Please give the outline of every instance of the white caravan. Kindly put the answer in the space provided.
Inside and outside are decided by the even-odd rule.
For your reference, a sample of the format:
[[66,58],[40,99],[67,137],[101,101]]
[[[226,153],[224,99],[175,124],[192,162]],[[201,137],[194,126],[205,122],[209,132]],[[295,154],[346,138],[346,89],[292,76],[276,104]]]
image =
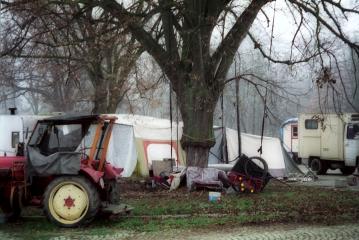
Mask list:
[[15,156],[17,153],[17,145],[20,143],[26,143],[28,139],[26,138],[30,137],[32,131],[35,125],[37,120],[40,119],[45,118],[45,116],[23,115],[0,115],[0,156]]

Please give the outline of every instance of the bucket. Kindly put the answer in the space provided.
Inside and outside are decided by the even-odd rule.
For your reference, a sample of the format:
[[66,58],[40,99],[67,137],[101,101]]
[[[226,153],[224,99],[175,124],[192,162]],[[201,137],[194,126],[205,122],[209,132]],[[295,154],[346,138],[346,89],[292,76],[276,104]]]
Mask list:
[[209,198],[208,198],[210,202],[220,202],[221,200],[221,193],[219,192],[209,192]]

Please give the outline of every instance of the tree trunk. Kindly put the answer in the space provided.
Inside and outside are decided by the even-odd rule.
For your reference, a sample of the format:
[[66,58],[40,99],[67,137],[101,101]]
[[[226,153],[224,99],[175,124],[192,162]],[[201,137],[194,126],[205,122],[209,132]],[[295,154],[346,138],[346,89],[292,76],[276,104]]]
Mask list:
[[203,147],[199,145],[188,145],[185,149],[187,161],[187,166],[192,166],[201,167],[203,168],[208,167],[208,160],[210,147]]
[[97,114],[102,113],[115,113],[117,109],[117,107],[123,96],[122,89],[111,89],[110,85],[107,82],[112,80],[107,80],[103,79],[103,80],[98,82],[98,84],[94,86],[95,90],[94,99],[94,107],[92,112]]
[[[209,89],[204,88],[202,84],[198,84],[198,86],[191,88],[187,88],[184,94],[186,95],[178,98],[181,113],[184,125],[182,138],[181,139],[181,143],[186,153],[187,162],[187,166],[208,167],[208,162],[209,150],[215,143],[213,127],[213,117],[216,104],[218,98],[217,94],[211,94]],[[204,98],[204,95],[211,97]]]
[[95,91],[94,96],[94,101],[93,99],[94,106],[92,112],[96,114],[105,113],[107,113],[107,108],[108,104],[107,103],[108,95],[108,91],[106,82],[102,79],[101,81],[98,81],[98,84],[94,84]]
[[92,112],[92,113],[96,114],[107,113],[115,113],[117,106],[117,104],[113,103],[116,101],[111,94],[113,91],[110,90],[110,81],[113,79],[108,79],[103,76],[102,70],[99,66],[99,68],[94,70],[92,69],[88,69],[88,73],[90,77],[92,84],[94,88],[94,97],[93,102],[94,106]]

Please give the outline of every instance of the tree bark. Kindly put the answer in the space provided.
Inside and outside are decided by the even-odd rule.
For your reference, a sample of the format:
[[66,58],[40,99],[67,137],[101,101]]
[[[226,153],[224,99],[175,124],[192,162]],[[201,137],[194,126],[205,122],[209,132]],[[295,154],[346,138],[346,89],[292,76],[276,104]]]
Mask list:
[[197,83],[195,86],[189,87],[187,86],[181,95],[178,99],[178,102],[184,125],[181,143],[186,153],[187,159],[187,166],[208,167],[208,160],[209,150],[215,143],[213,127],[213,117],[216,104],[219,96],[211,90],[206,88],[203,82],[197,79],[197,81],[191,80]]
[[108,80],[102,79],[104,80],[99,81],[97,85],[94,85],[95,90],[93,104],[94,102],[94,106],[92,112],[95,113],[99,114],[104,113],[115,113],[117,109],[118,104],[120,103],[123,97],[122,89],[110,89],[110,84]]
[[188,145],[185,149],[187,161],[187,166],[193,166],[205,168],[208,167],[208,163],[209,151],[210,147],[204,147],[197,145],[191,144],[193,145]]
[[[104,113],[116,113],[116,112],[118,105],[122,100],[127,90],[124,85],[114,83],[115,80],[105,78],[107,79],[98,80],[94,86],[95,90],[94,95],[94,101],[93,99],[94,106],[92,112],[97,114]],[[120,81],[124,82],[128,79],[123,79]]]
[[107,96],[108,98],[107,90],[106,86],[102,86],[106,84],[103,81],[101,84],[97,85],[94,86],[95,90],[93,104],[94,102],[94,106],[92,112],[96,114],[105,113],[107,112]]

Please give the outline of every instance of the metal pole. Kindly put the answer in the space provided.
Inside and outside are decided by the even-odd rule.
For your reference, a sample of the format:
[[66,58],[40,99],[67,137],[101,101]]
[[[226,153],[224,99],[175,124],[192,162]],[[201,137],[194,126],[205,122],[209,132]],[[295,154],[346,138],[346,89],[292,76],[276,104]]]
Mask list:
[[240,120],[239,103],[239,80],[240,80],[238,76],[237,75],[237,62],[235,57],[235,75],[236,79],[235,83],[236,91],[236,112],[237,124],[237,128],[238,146],[238,157],[240,157],[242,153],[241,150],[241,139],[240,124]]

